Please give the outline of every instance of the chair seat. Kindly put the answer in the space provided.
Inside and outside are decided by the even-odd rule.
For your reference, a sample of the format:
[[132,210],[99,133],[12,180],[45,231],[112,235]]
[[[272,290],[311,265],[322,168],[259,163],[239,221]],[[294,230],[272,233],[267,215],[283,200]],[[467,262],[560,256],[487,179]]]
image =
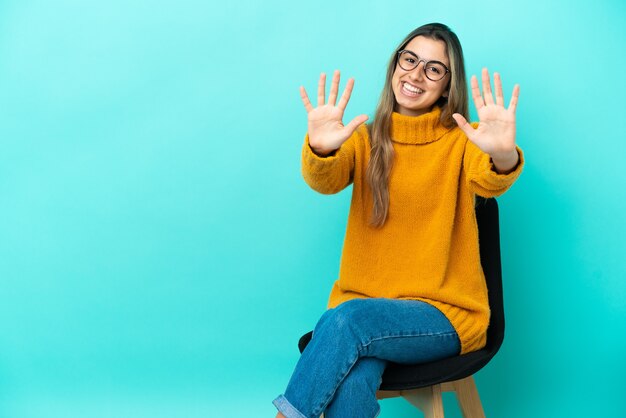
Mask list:
[[[497,344],[488,344],[485,348],[470,353],[426,363],[410,365],[401,364],[390,362],[386,367],[379,390],[386,391],[396,391],[420,388],[461,379],[471,376],[482,368],[494,357],[501,345],[502,337],[491,339]],[[301,337],[298,344],[300,352],[304,350],[312,338],[312,331]]]
[[471,376],[487,364],[496,353],[486,349],[482,349],[477,351],[458,356],[421,364],[412,365],[408,365],[393,363],[389,363],[384,372],[380,390],[402,390],[415,389],[430,386],[441,383],[462,379]]

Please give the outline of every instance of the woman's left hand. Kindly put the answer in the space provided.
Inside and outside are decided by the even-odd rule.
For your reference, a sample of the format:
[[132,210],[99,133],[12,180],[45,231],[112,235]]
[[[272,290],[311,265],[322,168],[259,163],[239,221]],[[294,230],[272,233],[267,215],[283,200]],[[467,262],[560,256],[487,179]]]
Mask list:
[[458,125],[472,142],[484,152],[490,155],[496,169],[500,174],[512,171],[519,161],[519,156],[516,149],[515,140],[516,129],[515,118],[515,112],[519,95],[519,85],[515,85],[508,109],[504,107],[504,100],[501,81],[499,73],[494,73],[495,95],[495,103],[492,92],[489,73],[485,67],[482,71],[483,98],[481,95],[476,76],[472,76],[471,81],[472,95],[479,119],[479,126],[475,130],[463,116],[457,113],[452,116]]

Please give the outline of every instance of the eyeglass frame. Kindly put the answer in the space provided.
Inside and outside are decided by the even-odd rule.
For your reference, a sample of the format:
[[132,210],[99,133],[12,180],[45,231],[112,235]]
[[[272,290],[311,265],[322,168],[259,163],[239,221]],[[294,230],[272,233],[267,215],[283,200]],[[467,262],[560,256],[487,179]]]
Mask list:
[[[421,62],[424,62],[423,69],[424,74],[429,80],[434,81],[441,81],[450,71],[447,66],[443,63],[439,61],[435,60],[429,60],[421,59],[418,55],[411,51],[406,49],[402,49],[397,52],[396,57],[396,64],[405,71],[413,71],[418,67]],[[433,63],[440,64],[445,70],[445,72],[440,79],[436,80],[431,79],[427,74],[426,69],[429,63]],[[414,68],[408,70],[403,67],[400,63],[400,55],[406,52],[416,58],[417,62]]]

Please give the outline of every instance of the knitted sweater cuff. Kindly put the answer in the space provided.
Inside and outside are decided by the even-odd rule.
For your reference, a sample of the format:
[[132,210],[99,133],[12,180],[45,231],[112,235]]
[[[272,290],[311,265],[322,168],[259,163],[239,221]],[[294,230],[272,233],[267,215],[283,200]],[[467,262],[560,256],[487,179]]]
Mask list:
[[478,194],[485,197],[492,197],[500,195],[510,188],[520,175],[523,169],[524,163],[524,154],[522,150],[516,146],[519,157],[519,162],[512,172],[505,174],[497,173],[493,164],[488,154],[486,154],[482,157],[480,162],[475,168],[474,173],[468,173],[474,190]]
[[323,157],[314,153],[310,146],[308,134],[305,137],[302,153],[302,176],[312,189],[324,194],[331,194],[339,192],[347,186],[352,180],[352,165],[349,159],[354,157],[347,154],[341,149],[336,151],[328,156]]

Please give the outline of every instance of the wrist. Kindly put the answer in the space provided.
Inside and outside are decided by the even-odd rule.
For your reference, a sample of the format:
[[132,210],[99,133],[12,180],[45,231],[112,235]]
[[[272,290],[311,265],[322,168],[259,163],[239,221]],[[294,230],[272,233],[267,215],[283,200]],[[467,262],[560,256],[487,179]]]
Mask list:
[[519,155],[516,149],[511,152],[504,155],[492,156],[491,157],[492,162],[494,166],[496,172],[500,174],[507,174],[513,171],[517,165],[519,161]]
[[312,152],[316,155],[320,157],[327,157],[331,155],[335,150],[329,150],[314,146],[309,143],[309,146]]

